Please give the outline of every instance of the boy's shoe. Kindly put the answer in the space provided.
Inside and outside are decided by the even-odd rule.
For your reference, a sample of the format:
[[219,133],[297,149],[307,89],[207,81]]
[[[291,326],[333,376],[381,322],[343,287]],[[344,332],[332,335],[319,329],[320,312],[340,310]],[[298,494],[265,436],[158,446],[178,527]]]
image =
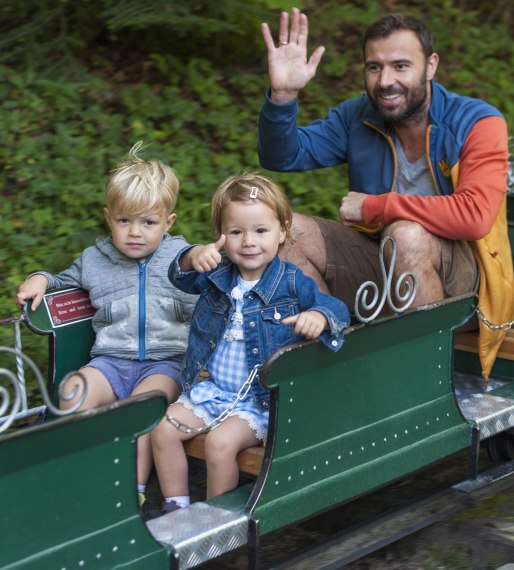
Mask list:
[[160,509],[152,508],[150,501],[146,499],[146,494],[142,492],[138,492],[139,509],[142,519],[146,522],[159,516],[161,516],[162,513]]
[[165,514],[175,511],[181,508],[174,500],[172,500],[167,502],[165,501],[163,502],[162,509],[162,513]]

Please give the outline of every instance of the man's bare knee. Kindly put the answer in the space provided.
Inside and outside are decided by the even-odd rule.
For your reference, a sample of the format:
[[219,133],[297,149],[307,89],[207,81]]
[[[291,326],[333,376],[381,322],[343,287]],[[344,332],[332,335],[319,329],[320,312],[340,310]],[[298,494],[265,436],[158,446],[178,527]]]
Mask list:
[[[397,258],[400,263],[403,261],[413,263],[417,265],[419,263],[423,264],[429,261],[434,268],[438,268],[440,257],[440,244],[439,239],[416,222],[398,221],[386,227],[383,232],[383,236],[389,236],[394,239],[396,246]],[[386,256],[390,256],[390,250],[386,249]]]
[[[396,277],[405,272],[412,273],[417,281],[417,293],[413,306],[418,306],[443,299],[444,293],[439,273],[441,258],[441,248],[440,239],[423,228],[420,224],[413,222],[399,221],[384,229],[383,235],[391,236],[395,240],[396,246],[396,257],[394,271]],[[385,248],[386,260],[391,261],[391,249]]]

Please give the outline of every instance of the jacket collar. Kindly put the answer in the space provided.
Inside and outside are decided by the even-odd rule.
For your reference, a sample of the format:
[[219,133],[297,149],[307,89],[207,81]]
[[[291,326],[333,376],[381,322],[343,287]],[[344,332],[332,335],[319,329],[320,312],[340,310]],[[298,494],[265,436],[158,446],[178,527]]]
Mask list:
[[[268,304],[274,296],[284,274],[286,266],[276,255],[273,260],[267,266],[261,278],[252,290],[256,294],[262,299],[263,303]],[[239,274],[238,268],[232,262],[228,261],[214,271],[209,278],[217,288],[226,293],[228,293],[236,285]]]

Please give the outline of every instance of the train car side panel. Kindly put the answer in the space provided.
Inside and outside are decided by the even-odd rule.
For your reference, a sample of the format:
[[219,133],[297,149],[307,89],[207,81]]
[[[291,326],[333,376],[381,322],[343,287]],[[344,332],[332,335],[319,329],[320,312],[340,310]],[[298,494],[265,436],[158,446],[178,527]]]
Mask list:
[[465,421],[456,404],[452,388],[452,330],[468,320],[477,305],[475,296],[466,297],[411,311],[406,315],[383,320],[371,326],[359,326],[351,330],[342,349],[337,354],[330,353],[319,343],[305,344],[300,350],[290,349],[275,357],[264,371],[265,384],[272,389],[277,408],[273,458],[264,482],[257,480],[253,516],[258,520],[263,534],[358,495],[470,445],[473,427]]
[[0,498],[2,506],[0,513],[0,533],[2,540],[0,567],[25,570],[47,568],[136,568],[168,568],[167,552],[151,538],[139,514],[135,483],[136,465],[134,436],[153,428],[166,409],[166,399],[156,392],[139,397],[59,419],[7,435],[0,440]]

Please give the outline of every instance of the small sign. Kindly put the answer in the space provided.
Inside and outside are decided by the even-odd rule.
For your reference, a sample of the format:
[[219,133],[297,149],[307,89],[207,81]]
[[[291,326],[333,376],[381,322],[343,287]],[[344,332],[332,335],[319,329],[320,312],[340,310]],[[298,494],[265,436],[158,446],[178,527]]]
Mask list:
[[44,298],[48,313],[54,327],[59,327],[84,320],[91,319],[96,311],[91,303],[88,292],[82,289],[71,289],[48,294]]

